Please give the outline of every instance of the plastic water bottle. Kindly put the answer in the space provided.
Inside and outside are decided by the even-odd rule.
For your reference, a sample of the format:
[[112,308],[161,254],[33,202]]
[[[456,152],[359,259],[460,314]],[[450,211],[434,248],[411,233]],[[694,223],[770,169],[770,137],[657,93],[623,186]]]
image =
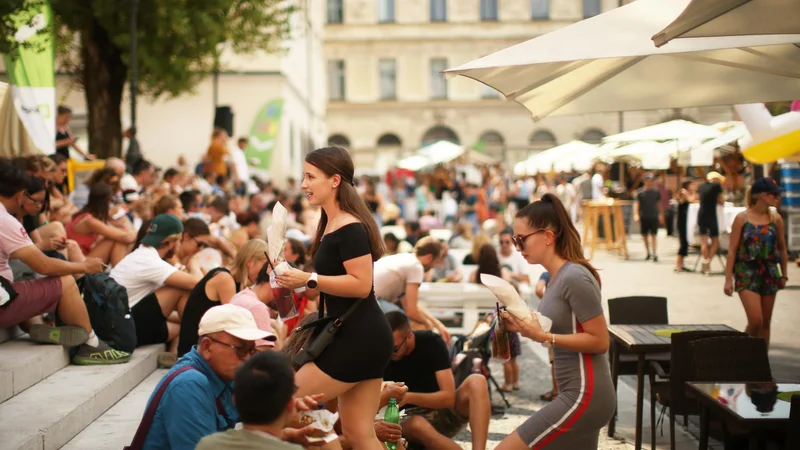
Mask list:
[[[395,424],[399,424],[400,420],[399,410],[397,404],[396,398],[390,398],[384,417],[385,422]],[[385,442],[384,444],[388,450],[397,450],[397,443],[391,442]]]

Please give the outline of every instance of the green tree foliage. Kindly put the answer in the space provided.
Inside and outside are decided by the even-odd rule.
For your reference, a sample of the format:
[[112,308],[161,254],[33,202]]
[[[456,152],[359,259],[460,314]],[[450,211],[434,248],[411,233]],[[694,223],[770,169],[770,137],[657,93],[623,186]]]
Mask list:
[[[279,51],[282,42],[290,37],[290,18],[297,9],[294,2],[286,0],[139,0],[138,29],[137,33],[138,53],[139,92],[153,98],[178,96],[191,91],[201,80],[218,67],[219,53],[226,47],[238,53],[250,53],[254,51]],[[73,74],[84,89],[88,106],[90,145],[93,152],[103,157],[121,155],[121,105],[124,87],[129,75],[130,25],[132,0],[51,0],[58,39],[57,50],[59,66]],[[9,13],[20,10],[26,2],[39,2],[44,0],[0,0],[0,33],[5,36],[13,36],[12,25],[5,19]],[[16,44],[7,38],[0,46],[0,52]]]

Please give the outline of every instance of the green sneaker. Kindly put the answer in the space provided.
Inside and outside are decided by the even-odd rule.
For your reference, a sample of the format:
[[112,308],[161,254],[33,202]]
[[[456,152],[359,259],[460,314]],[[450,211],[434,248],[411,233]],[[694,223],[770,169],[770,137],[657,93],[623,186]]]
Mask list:
[[101,340],[97,347],[92,347],[85,344],[81,345],[77,353],[72,359],[72,363],[78,365],[100,365],[121,364],[129,361],[131,354],[114,349]]
[[81,327],[73,326],[67,326],[55,327],[42,324],[36,324],[31,326],[29,333],[31,340],[40,343],[61,345],[65,347],[75,347],[83,344],[88,340],[89,336],[88,332]]

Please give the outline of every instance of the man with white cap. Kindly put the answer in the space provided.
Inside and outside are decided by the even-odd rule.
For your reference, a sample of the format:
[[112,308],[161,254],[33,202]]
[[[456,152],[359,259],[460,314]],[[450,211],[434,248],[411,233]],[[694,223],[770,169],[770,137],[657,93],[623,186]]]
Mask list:
[[134,440],[134,444],[140,439],[142,449],[183,449],[192,450],[202,438],[217,432],[233,428],[238,421],[238,414],[232,400],[232,383],[236,369],[256,352],[255,341],[269,337],[270,333],[259,329],[253,316],[247,309],[234,305],[226,304],[210,308],[200,320],[198,333],[199,340],[192,350],[181,358],[160,382],[150,400]]

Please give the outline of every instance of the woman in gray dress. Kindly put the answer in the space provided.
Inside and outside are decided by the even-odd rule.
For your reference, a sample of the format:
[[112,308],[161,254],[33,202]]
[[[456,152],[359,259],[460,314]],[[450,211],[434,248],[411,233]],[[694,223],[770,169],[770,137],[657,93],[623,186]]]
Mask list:
[[562,203],[552,194],[545,194],[541,200],[530,204],[518,212],[513,224],[515,245],[529,264],[541,264],[551,274],[551,281],[539,307],[540,313],[553,321],[551,332],[544,331],[532,312],[533,320],[523,321],[504,311],[502,315],[510,331],[516,331],[533,340],[553,346],[555,355],[554,366],[559,395],[522,424],[498,446],[496,450],[550,449],[597,450],[599,432],[609,421],[614,413],[616,402],[608,361],[609,336],[602,307],[599,275],[584,256],[579,235]]

